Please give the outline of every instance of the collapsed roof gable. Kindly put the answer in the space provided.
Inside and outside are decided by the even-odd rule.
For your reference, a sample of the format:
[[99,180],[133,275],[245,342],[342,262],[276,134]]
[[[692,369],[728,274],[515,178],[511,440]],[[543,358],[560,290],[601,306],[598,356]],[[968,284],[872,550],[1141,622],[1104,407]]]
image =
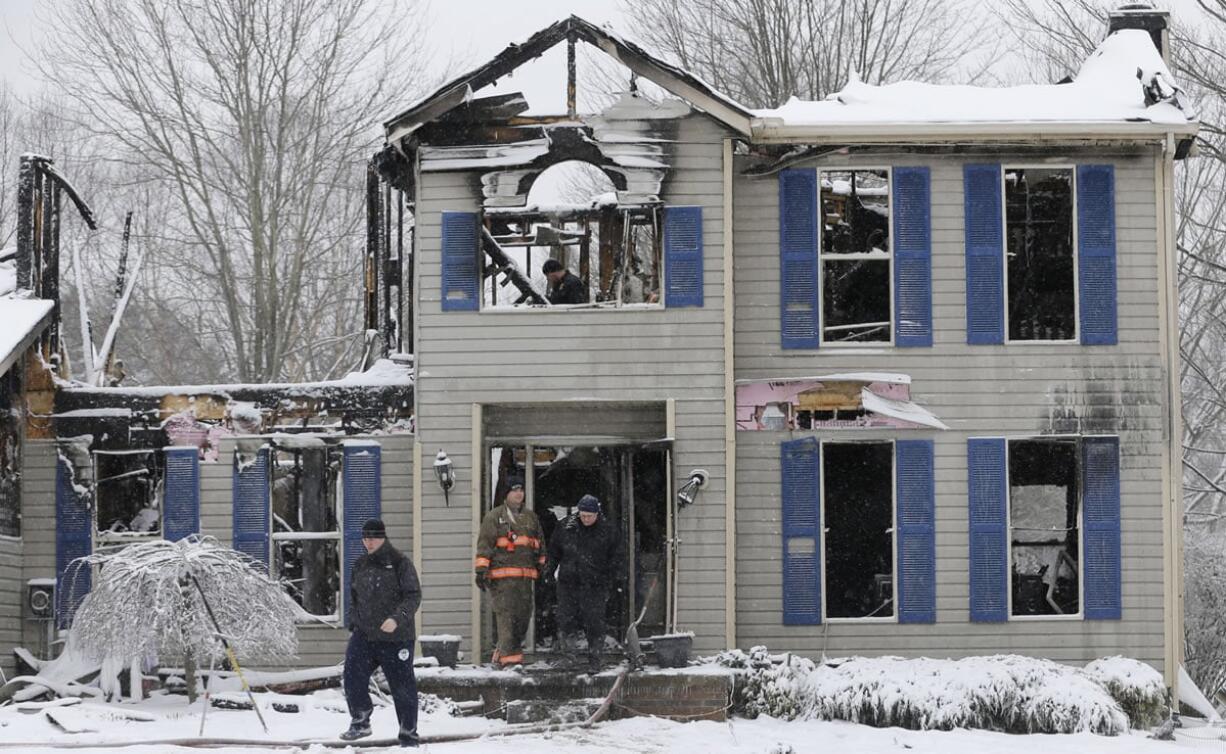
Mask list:
[[588,21],[573,15],[537,32],[523,42],[511,44],[488,62],[452,80],[385,123],[385,133],[389,142],[396,143],[419,128],[471,100],[474,92],[494,82],[568,38],[582,40],[598,48],[637,75],[654,83],[741,134],[749,135],[751,115],[749,111],[689,72],[665,62],[639,47]]

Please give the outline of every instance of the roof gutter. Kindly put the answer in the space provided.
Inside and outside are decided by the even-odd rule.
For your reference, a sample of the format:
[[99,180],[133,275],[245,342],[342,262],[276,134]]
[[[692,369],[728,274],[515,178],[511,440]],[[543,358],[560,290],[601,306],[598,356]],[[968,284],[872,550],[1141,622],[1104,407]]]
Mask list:
[[756,143],[848,144],[939,142],[991,142],[1020,138],[1043,141],[1094,140],[1110,140],[1165,141],[1169,135],[1178,139],[1195,137],[1200,123],[1195,121],[1181,124],[1167,124],[1148,122],[1096,122],[922,123],[850,123],[799,125],[787,125],[780,118],[754,118],[752,122],[752,139]]

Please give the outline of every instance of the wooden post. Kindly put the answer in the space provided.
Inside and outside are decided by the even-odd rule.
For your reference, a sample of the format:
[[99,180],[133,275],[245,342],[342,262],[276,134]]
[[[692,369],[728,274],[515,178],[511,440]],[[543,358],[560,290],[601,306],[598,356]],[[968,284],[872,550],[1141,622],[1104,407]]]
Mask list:
[[378,330],[378,292],[377,283],[378,271],[376,261],[380,249],[381,211],[380,180],[372,158],[368,163],[366,184],[367,214],[367,239],[363,273],[365,299],[364,330]]
[[17,278],[16,283],[18,290],[32,290],[35,264],[34,220],[35,172],[32,155],[21,155],[20,162],[18,190],[17,259]]
[[567,113],[570,118],[575,118],[577,114],[576,60],[576,37],[572,34],[567,38]]

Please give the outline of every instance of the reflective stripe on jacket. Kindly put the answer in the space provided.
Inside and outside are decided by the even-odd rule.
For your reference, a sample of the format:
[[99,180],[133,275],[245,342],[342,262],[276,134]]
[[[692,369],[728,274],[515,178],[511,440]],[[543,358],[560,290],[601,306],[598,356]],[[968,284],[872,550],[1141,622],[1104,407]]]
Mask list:
[[539,521],[535,514],[525,508],[513,516],[504,503],[490,511],[483,519],[479,533],[474,568],[478,572],[488,570],[491,578],[538,578],[538,567],[545,563],[545,544]]

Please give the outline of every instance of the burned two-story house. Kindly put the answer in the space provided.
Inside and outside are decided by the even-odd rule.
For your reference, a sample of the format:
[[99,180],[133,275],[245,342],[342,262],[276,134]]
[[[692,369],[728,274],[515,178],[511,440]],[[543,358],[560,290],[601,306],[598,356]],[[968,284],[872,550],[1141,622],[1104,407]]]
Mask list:
[[[696,652],[757,645],[812,655],[883,654],[948,657],[1013,652],[1072,662],[1121,653],[1152,663],[1172,682],[1182,654],[1178,357],[1173,222],[1174,162],[1187,156],[1198,124],[1167,66],[1166,16],[1146,10],[1115,12],[1100,46],[1066,83],[997,89],[906,82],[879,86],[853,82],[827,100],[752,111],[632,43],[574,16],[544,29],[390,119],[368,178],[367,321],[389,351],[411,351],[412,424],[298,437],[270,430],[230,389],[174,389],[173,395],[215,394],[212,421],[226,426],[215,458],[194,454],[201,528],[277,566],[276,490],[270,453],[318,451],[337,483],[331,496],[335,563],[356,557],[351,511],[380,512],[417,563],[424,589],[420,632],[459,635],[469,656],[484,657],[491,643],[488,607],[471,576],[479,521],[502,498],[512,475],[524,475],[528,503],[549,527],[590,493],[621,528],[628,556],[607,615],[613,636],[643,612],[642,635],[693,631]],[[493,89],[519,67],[561,44],[593,46],[626,71],[629,88],[597,112],[579,113],[572,61],[565,114],[532,115],[522,94]],[[302,651],[339,658],[344,567],[325,585]],[[542,266],[552,259],[580,280],[579,302],[557,302]],[[532,643],[541,654],[550,649],[551,595],[541,586]],[[565,192],[540,190],[545,172],[582,164]],[[379,474],[349,478],[376,446]],[[27,494],[24,506],[50,516],[51,498]],[[26,576],[54,576],[55,560],[45,559]]]

